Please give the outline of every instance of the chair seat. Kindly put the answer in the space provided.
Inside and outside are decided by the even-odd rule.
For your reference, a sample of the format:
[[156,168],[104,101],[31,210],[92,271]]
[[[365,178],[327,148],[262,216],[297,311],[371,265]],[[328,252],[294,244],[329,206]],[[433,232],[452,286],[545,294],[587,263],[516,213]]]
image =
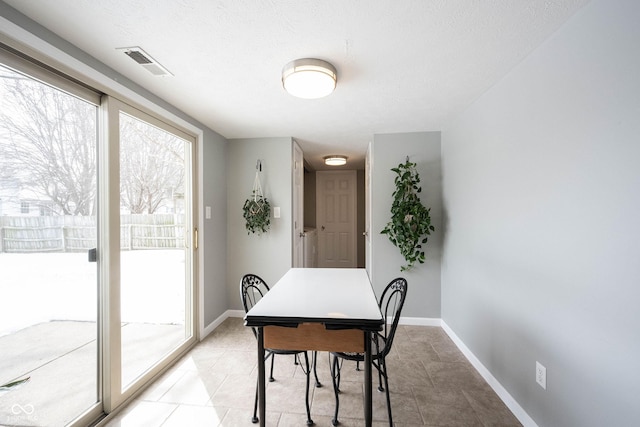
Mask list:
[[280,355],[297,355],[301,353],[305,352],[305,350],[285,350],[275,349],[265,348],[265,352],[269,352]]
[[[365,358],[365,354],[363,353],[337,352],[332,352],[332,354],[340,358],[347,360],[359,362],[364,362]],[[372,360],[376,360],[380,358],[380,354],[378,353],[373,353],[372,356]]]

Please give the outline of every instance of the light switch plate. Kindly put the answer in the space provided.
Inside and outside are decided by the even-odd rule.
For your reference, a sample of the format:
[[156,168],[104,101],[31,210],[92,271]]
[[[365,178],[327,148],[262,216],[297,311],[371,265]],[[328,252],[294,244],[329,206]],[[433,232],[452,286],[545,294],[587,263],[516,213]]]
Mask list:
[[280,218],[280,207],[274,207],[274,210],[273,215],[274,213],[274,218]]

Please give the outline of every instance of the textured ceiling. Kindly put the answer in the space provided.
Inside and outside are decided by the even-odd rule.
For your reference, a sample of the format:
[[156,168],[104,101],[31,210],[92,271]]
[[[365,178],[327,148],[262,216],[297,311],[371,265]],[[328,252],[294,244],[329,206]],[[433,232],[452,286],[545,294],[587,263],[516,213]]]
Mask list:
[[[234,0],[4,0],[9,5],[226,137],[239,138],[292,136],[298,140],[312,166],[321,170],[321,156],[334,153],[349,155],[348,168],[361,168],[368,141],[377,133],[441,130],[447,120],[470,104],[554,32],[588,0],[322,0],[244,1]],[[315,57],[331,62],[338,70],[338,85],[333,95],[317,100],[295,99],[283,91],[280,80],[282,67],[292,59]],[[115,48],[140,46],[175,76],[157,78]]]

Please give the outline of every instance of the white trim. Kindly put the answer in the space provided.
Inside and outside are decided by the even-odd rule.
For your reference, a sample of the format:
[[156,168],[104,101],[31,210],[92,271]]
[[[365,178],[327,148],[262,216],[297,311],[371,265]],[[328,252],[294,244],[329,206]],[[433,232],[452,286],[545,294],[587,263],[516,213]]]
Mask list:
[[469,361],[501,399],[521,423],[526,427],[538,427],[535,422],[518,403],[498,381],[491,373],[469,349],[464,343],[446,323],[444,320],[441,320],[441,326],[443,329],[456,345]]
[[204,136],[201,130],[196,141],[196,161],[197,172],[196,180],[197,213],[196,217],[198,234],[198,247],[197,251],[196,268],[198,278],[197,281],[197,317],[196,315],[197,329],[196,334],[197,340],[202,340],[209,332],[205,332],[204,319],[204,287],[205,279],[204,275],[205,255],[205,239],[204,232],[205,228],[203,210],[205,209],[204,196]]
[[399,321],[400,326],[401,325],[427,326],[435,326],[440,327],[442,322],[440,318],[427,318],[405,317],[401,317]]
[[240,318],[244,317],[245,313],[243,310],[227,310],[221,315],[216,319],[208,325],[202,329],[202,332],[200,336],[200,342],[207,336],[211,333],[222,323],[229,317],[235,317]]
[[228,310],[226,311],[227,317],[229,317],[244,318],[245,314],[244,310]]

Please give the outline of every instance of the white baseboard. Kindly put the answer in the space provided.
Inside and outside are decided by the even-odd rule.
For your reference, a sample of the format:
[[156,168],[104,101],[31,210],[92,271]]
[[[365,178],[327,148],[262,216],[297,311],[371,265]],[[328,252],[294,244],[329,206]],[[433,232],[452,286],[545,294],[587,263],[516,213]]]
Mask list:
[[243,310],[226,310],[228,311],[225,313],[229,315],[226,317],[230,317],[243,318],[245,315],[245,311]]
[[436,326],[440,327],[442,322],[440,318],[425,318],[405,317],[401,317],[399,321],[399,325],[404,325],[427,326]]
[[441,320],[441,326],[443,329],[456,345],[469,361],[517,418],[525,427],[538,427],[535,422],[518,403],[469,349],[450,327],[445,322]]
[[215,330],[225,320],[230,317],[244,317],[245,313],[243,310],[227,310],[221,315],[216,319],[204,328],[203,329],[200,335],[200,342],[207,336]]

